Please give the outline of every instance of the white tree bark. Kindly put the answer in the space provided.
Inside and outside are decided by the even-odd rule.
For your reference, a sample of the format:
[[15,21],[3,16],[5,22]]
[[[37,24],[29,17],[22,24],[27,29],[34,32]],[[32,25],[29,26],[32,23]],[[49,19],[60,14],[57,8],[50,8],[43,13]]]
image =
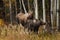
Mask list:
[[35,10],[35,18],[38,19],[38,7],[37,0],[34,0],[34,4]]
[[53,24],[54,28],[58,28],[56,27],[57,25],[57,19],[56,21],[57,17],[57,11],[56,13],[57,9],[56,11],[57,7],[57,0],[53,0],[54,4],[53,14],[54,18],[53,16],[54,22],[53,21],[54,26]]
[[12,13],[11,9],[12,11],[11,6],[11,0],[9,0],[9,4],[10,8],[9,7],[10,11],[10,19],[12,25]]
[[[42,0],[43,8],[43,21],[46,22],[46,18],[45,11],[45,0]],[[44,30],[46,26],[44,24]]]
[[24,4],[24,1],[22,0],[22,3],[25,13],[27,13],[27,11]]
[[46,18],[45,11],[45,0],[42,0],[43,8],[43,21],[46,22]]
[[59,11],[58,13],[59,7],[59,0],[57,0],[57,29],[58,31],[59,21]]
[[53,4],[53,0],[51,0],[51,10],[50,8],[51,14],[51,23],[53,29],[53,6],[52,8]]
[[[56,7],[57,3],[56,5],[56,0],[51,0],[51,12],[52,10],[51,14],[51,18],[52,30],[55,26],[56,28]],[[52,12],[53,12],[53,13],[52,14]]]

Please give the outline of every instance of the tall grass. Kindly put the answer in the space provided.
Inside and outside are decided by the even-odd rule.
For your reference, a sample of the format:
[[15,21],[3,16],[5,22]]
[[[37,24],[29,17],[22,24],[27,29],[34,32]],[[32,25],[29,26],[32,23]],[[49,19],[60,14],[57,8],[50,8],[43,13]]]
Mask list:
[[8,25],[0,26],[0,40],[60,40],[60,33],[59,32],[57,33],[58,32],[50,34],[48,32],[44,32],[44,34],[42,28],[39,29],[39,33],[37,34],[33,33],[35,32],[31,32],[29,33],[27,29],[23,29],[25,28],[21,25],[12,25],[10,24],[7,26]]

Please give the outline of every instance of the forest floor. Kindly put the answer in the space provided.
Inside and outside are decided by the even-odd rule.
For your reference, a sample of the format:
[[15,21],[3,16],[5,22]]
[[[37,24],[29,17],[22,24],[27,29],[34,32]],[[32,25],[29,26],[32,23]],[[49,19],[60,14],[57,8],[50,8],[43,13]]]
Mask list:
[[38,34],[36,34],[33,32],[28,33],[27,28],[25,31],[24,28],[23,29],[22,25],[7,25],[9,26],[3,25],[5,26],[1,26],[0,29],[0,40],[60,40],[60,32],[53,33],[51,34],[47,33],[43,33],[43,30],[42,32],[41,27]]

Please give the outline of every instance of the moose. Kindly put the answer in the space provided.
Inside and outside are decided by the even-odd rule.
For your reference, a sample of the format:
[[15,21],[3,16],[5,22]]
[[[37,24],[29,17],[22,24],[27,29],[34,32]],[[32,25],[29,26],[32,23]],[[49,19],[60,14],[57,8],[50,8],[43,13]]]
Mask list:
[[25,14],[21,12],[20,13],[16,15],[16,19],[17,17],[20,22],[24,27],[24,28],[28,28],[28,30],[38,33],[39,28],[41,25],[45,25],[46,23],[41,20],[33,18],[33,16],[32,12],[26,13]]

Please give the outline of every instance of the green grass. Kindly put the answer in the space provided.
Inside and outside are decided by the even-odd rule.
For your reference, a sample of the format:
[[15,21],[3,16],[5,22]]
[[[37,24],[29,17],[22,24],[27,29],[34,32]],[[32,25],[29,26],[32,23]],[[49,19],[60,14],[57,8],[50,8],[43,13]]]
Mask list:
[[2,27],[0,27],[0,40],[60,40],[60,33],[58,32],[59,33],[54,33],[50,34],[46,32],[47,33],[43,33],[42,28],[40,31],[39,29],[39,34],[36,34],[33,32],[28,33],[27,28],[25,31],[24,28],[20,25],[10,25],[6,26],[6,25]]

